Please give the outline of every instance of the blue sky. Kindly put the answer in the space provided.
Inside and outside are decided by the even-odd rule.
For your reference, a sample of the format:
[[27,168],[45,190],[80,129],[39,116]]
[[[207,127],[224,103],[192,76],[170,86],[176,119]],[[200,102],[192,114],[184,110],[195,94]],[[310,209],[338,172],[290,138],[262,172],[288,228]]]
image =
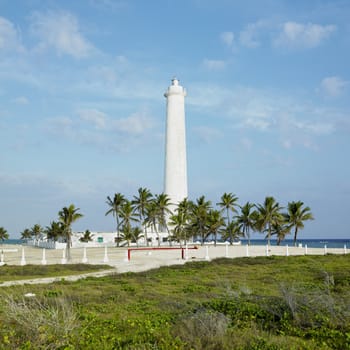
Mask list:
[[38,223],[44,226],[55,220],[59,209],[72,203],[79,207],[84,216],[73,228],[81,230],[113,230],[115,226],[112,217],[105,217],[107,196],[119,191],[131,198],[140,186],[149,188],[155,194],[163,191],[164,136],[165,128],[165,99],[163,95],[174,75],[187,90],[186,108],[189,196],[194,199],[203,194],[216,203],[224,192],[231,192],[239,196],[241,205],[248,201],[260,204],[268,194],[274,196],[283,207],[291,200],[301,200],[311,208],[316,220],[306,224],[300,238],[350,238],[350,231],[345,219],[349,211],[350,189],[349,153],[350,149],[350,1],[216,0],[151,0],[87,0],[83,1],[47,0],[0,0],[0,224],[15,238],[24,229]]

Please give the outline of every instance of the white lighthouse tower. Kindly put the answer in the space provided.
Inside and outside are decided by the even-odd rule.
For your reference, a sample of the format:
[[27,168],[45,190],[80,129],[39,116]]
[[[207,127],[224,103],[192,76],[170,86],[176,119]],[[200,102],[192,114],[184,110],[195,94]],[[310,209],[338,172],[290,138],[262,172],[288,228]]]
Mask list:
[[175,78],[172,78],[172,83],[164,95],[167,100],[166,136],[165,163],[164,193],[168,195],[172,204],[174,205],[169,208],[173,211],[178,203],[188,196],[187,183],[187,171],[186,148],[185,117],[185,101],[186,91],[183,87],[179,85],[179,81]]

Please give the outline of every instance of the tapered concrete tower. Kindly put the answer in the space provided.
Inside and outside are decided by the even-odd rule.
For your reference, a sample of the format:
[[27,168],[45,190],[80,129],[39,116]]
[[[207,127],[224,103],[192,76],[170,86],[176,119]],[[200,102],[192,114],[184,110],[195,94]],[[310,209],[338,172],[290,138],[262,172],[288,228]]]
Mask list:
[[164,95],[167,100],[166,136],[165,163],[164,193],[170,197],[171,203],[175,205],[170,208],[172,211],[176,208],[174,206],[188,196],[187,183],[187,171],[186,148],[185,115],[185,102],[186,90],[180,85],[178,80],[174,78],[171,85],[165,93]]

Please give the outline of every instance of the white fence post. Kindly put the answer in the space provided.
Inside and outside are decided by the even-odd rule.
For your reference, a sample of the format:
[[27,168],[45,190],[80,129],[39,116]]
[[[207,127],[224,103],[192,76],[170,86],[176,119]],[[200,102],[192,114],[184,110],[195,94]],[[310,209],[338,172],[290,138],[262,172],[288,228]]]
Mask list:
[[66,254],[66,250],[64,247],[62,255],[61,264],[66,264],[67,262]]
[[206,247],[206,251],[205,260],[209,261],[210,259],[209,254],[209,250],[207,245]]
[[308,253],[308,247],[306,243],[305,245],[305,255],[309,254]]
[[86,247],[84,247],[83,250],[83,254],[82,263],[87,263],[88,262],[87,255]]
[[107,245],[105,245],[104,253],[104,257],[103,261],[104,263],[108,263],[109,262],[107,250]]
[[327,245],[324,245],[324,255],[327,255]]
[[4,255],[3,251],[1,251],[0,260],[0,266],[3,266],[5,264],[4,259]]
[[47,263],[46,257],[46,253],[45,248],[43,248],[42,255],[42,259],[41,263],[42,265],[46,265]]
[[22,266],[26,265],[26,261],[25,256],[24,248],[22,248],[22,255],[20,265]]
[[289,248],[287,244],[286,247],[286,256],[289,256]]
[[229,257],[228,250],[228,244],[230,243],[226,242],[225,245],[225,257],[228,258]]

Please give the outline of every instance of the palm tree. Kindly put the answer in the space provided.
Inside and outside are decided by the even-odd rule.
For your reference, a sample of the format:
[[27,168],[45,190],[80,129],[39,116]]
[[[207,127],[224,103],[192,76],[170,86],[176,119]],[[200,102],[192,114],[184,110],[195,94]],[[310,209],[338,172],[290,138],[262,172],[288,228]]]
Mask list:
[[176,209],[176,213],[174,215],[170,216],[169,225],[171,229],[172,235],[171,239],[176,241],[180,243],[181,247],[183,240],[186,244],[188,239],[190,238],[189,222],[190,218],[190,214],[193,203],[186,198],[185,198],[179,202]]
[[261,232],[266,232],[267,234],[266,236],[268,245],[270,245],[270,241],[272,230],[273,225],[278,225],[283,221],[283,217],[280,211],[282,209],[273,197],[266,197],[263,205],[259,204],[257,207],[258,213],[256,223],[256,228]]
[[291,227],[288,223],[287,221],[280,221],[282,222],[277,222],[272,225],[272,230],[271,235],[276,235],[277,237],[277,245],[280,245],[281,241],[284,240],[286,235],[290,233]]
[[144,237],[144,235],[141,229],[139,229],[141,228],[137,226],[132,228],[132,233],[133,241],[135,241],[137,245],[138,248],[139,244],[140,243],[138,243],[140,239]]
[[0,227],[0,239],[3,244],[3,242],[4,240],[9,239],[9,235],[6,230],[2,227]]
[[296,244],[298,230],[304,228],[304,221],[311,220],[315,219],[314,218],[311,212],[311,209],[307,206],[303,208],[304,203],[300,201],[294,202],[296,201],[293,201],[288,203],[288,208],[287,219],[292,229],[293,226],[294,228],[294,237],[293,242],[295,246]]
[[231,193],[227,193],[225,192],[221,197],[221,202],[217,203],[218,206],[222,208],[222,212],[226,210],[226,215],[227,225],[229,225],[231,220],[230,217],[230,212],[237,212],[236,208],[235,207],[237,206],[236,202],[238,201],[238,197]]
[[84,242],[87,243],[93,240],[93,235],[89,230],[85,230],[84,234],[79,239],[80,242]]
[[158,241],[159,241],[158,226],[158,208],[157,204],[154,199],[150,201],[146,207],[146,211],[144,223],[145,223],[145,227],[149,227],[152,231],[156,233],[158,237]]
[[207,236],[211,234],[215,235],[214,236],[214,244],[216,247],[217,241],[217,235],[218,233],[225,224],[225,220],[222,216],[220,211],[211,209],[208,213],[206,225]]
[[50,239],[54,241],[57,241],[59,237],[65,236],[64,235],[64,226],[62,222],[60,222],[52,221],[50,225],[51,226],[46,226],[46,229],[43,231],[46,233],[47,239]]
[[110,214],[111,214],[116,218],[117,226],[116,228],[117,232],[117,247],[119,247],[119,243],[120,239],[119,235],[120,223],[119,221],[121,208],[123,204],[125,201],[125,196],[120,193],[115,193],[113,199],[113,201],[108,195],[106,203],[110,208],[105,214],[106,216]]
[[248,238],[248,245],[250,245],[250,229],[254,229],[257,216],[257,212],[251,210],[254,206],[254,204],[248,202],[239,208],[241,208],[241,214],[237,216],[237,221],[239,228],[240,232],[242,232],[243,236],[247,238]]
[[190,229],[194,237],[195,236],[199,236],[201,239],[201,245],[203,245],[206,238],[206,228],[208,213],[211,208],[211,202],[206,200],[204,196],[202,196],[197,199],[195,204],[193,204],[191,211],[190,225]]
[[27,240],[31,238],[32,236],[31,230],[27,228],[25,229],[21,232],[21,240]]
[[121,220],[122,230],[121,230],[123,234],[121,238],[128,241],[128,246],[132,238],[130,238],[132,235],[132,222],[138,221],[137,220],[136,215],[134,212],[133,207],[131,201],[127,200],[124,200],[124,202],[121,207],[120,210],[120,215],[119,213]]
[[41,226],[40,224],[36,224],[31,228],[31,232],[32,236],[33,236],[37,239],[39,238],[44,231],[44,230]]
[[146,226],[144,220],[145,222],[146,210],[147,206],[153,196],[149,190],[145,188],[140,187],[138,190],[138,196],[134,196],[132,203],[134,207],[134,209],[138,214],[140,222],[142,226],[147,246],[149,245],[147,234]]
[[187,220],[186,216],[183,212],[179,211],[178,212],[170,217],[169,223],[170,229],[172,233],[171,239],[180,243],[180,246],[182,246],[182,241],[185,241],[185,245],[186,244],[188,237],[187,232],[188,234],[187,225]]
[[189,198],[184,198],[183,200],[179,202],[177,207],[176,210],[178,213],[182,213],[188,218],[190,214],[191,209],[193,206],[193,202],[189,200],[187,199]]
[[166,232],[169,232],[167,224],[167,219],[172,213],[169,207],[171,205],[169,196],[165,193],[161,193],[161,194],[155,196],[155,202],[157,206],[158,210],[158,222],[160,231],[163,232],[166,230]]
[[232,245],[233,245],[234,240],[236,240],[242,233],[240,229],[239,225],[237,221],[231,221],[229,225],[223,227],[221,231],[220,230],[223,239],[225,240],[229,240],[231,246]]
[[127,246],[129,247],[132,240],[133,239],[132,228],[130,225],[122,225],[121,229],[121,233],[120,237],[121,241],[125,241],[127,242]]
[[58,214],[59,216],[59,220],[63,225],[63,233],[67,243],[66,245],[67,249],[67,257],[68,261],[71,259],[70,250],[71,245],[72,231],[71,227],[74,222],[80,218],[83,217],[83,214],[79,213],[80,208],[75,208],[74,204],[72,204],[68,207],[63,207],[61,211],[60,210]]

